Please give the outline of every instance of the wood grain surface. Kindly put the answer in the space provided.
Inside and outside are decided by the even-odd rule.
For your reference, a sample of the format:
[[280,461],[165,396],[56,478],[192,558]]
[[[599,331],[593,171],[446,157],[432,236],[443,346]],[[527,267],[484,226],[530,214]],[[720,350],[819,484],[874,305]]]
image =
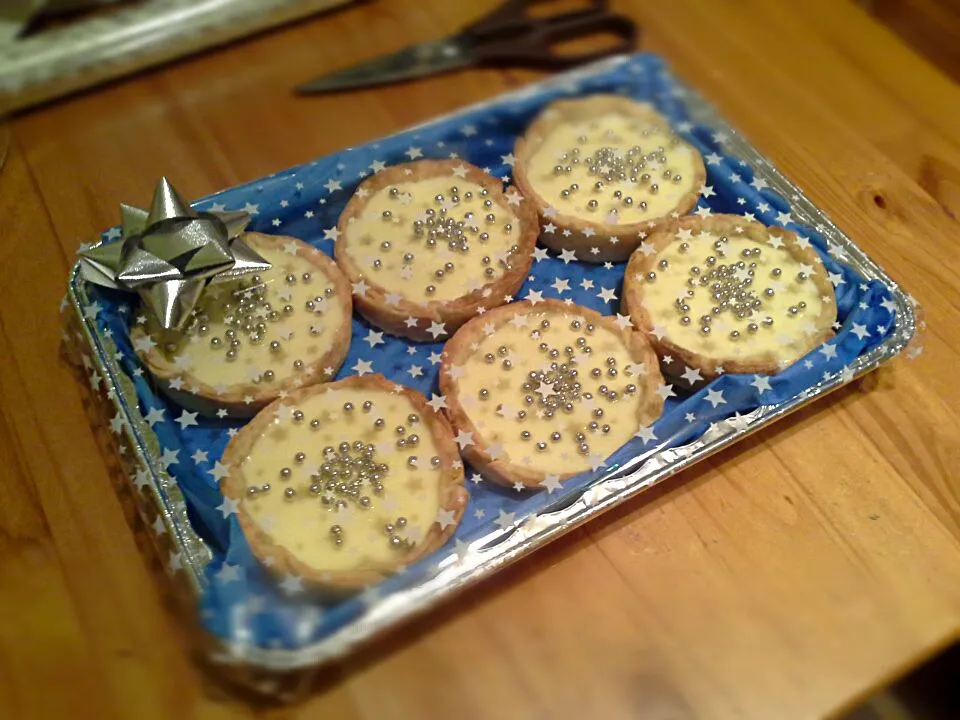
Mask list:
[[296,99],[290,87],[326,70],[456,30],[488,4],[439,0],[395,0],[370,3],[301,24],[34,111],[12,121],[14,144],[0,178],[0,714],[10,718],[436,718],[814,718],[834,713],[957,637],[960,626],[960,274],[960,123],[960,90],[851,1],[811,0],[802,4],[761,0],[613,0],[643,26],[643,47],[660,53],[920,301],[928,324],[922,356],[896,362],[621,507],[322,674],[302,701],[280,708],[223,688],[186,650],[187,625],[171,603],[169,587],[121,484],[105,433],[91,429],[85,390],[60,356],[57,309],[77,246],[118,220],[118,203],[146,198],[158,177],[166,173],[186,196],[197,197],[372,138],[530,81],[533,73],[474,71],[348,95]]

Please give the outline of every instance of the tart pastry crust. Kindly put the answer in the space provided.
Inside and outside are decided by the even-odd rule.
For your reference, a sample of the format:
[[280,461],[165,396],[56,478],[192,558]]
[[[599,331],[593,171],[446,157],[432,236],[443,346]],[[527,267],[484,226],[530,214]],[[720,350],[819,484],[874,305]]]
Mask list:
[[[638,428],[647,426],[661,415],[665,401],[657,391],[662,382],[655,353],[645,338],[631,327],[589,309],[555,300],[523,301],[500,307],[468,322],[447,342],[442,355],[439,383],[446,402],[446,411],[458,434],[462,455],[490,481],[518,489],[533,488],[567,479],[597,465],[633,437]],[[559,366],[551,372],[551,362]]]
[[[238,519],[254,555],[277,577],[296,576],[316,591],[337,595],[357,591],[390,575],[443,546],[456,530],[468,502],[461,460],[447,418],[432,409],[420,393],[394,383],[379,375],[364,375],[299,389],[264,409],[232,438],[221,460],[230,470],[220,483],[222,495],[238,503]],[[368,493],[372,504],[362,509],[356,497],[344,502],[343,522],[339,506],[325,502],[321,467],[310,461],[334,462],[334,455],[324,454],[318,438],[324,431],[311,428],[311,411],[330,410],[326,423],[337,432],[360,431],[344,418],[344,398],[353,403],[350,414],[369,424],[383,406],[395,403],[383,429],[369,432],[358,441],[379,446],[371,437],[385,437],[390,445],[397,441],[391,421],[414,414],[418,419],[407,428],[419,432],[418,446],[389,452],[376,451],[373,462],[392,462],[382,481],[387,488],[378,494],[365,482],[360,493]],[[379,521],[403,511],[405,493],[418,494],[429,485],[428,507],[438,515],[418,519],[423,534],[412,543],[402,542],[370,559],[370,543],[362,547],[362,563],[335,561],[338,553],[349,553],[355,535],[371,531],[387,547],[394,531],[399,537],[414,524],[414,518],[382,534],[382,527],[352,529],[351,516],[359,523]],[[246,475],[263,466],[255,462],[259,445],[272,435],[274,444],[267,452],[277,452],[278,444],[292,441],[305,452],[300,468],[291,458],[270,458],[269,468],[286,463],[295,471],[290,479],[271,478],[271,490],[278,498],[272,507],[280,517],[258,518],[253,511],[263,491],[250,492],[263,480]],[[435,453],[432,464],[426,457],[415,469],[400,461],[423,449]],[[290,546],[291,528],[302,527],[303,544],[299,549]],[[320,482],[321,491],[306,490],[309,482]],[[294,500],[282,496],[287,488],[295,488]],[[373,410],[362,408],[360,398],[369,399]],[[299,422],[293,415],[297,408],[306,408]],[[415,481],[420,483],[416,492],[403,483]],[[343,525],[336,536],[330,531]],[[344,499],[346,494],[332,495]]]
[[[392,166],[364,180],[339,217],[335,259],[353,286],[355,307],[372,324],[392,334],[418,341],[434,341],[447,337],[482,308],[496,307],[518,291],[529,272],[538,229],[535,210],[517,192],[504,193],[501,182],[474,166],[459,160],[424,160]],[[467,250],[452,247],[457,238],[465,240]],[[449,218],[454,228],[438,225]],[[457,236],[455,222],[463,223]],[[438,233],[431,247],[431,232]],[[417,230],[414,226],[417,221],[424,224]]]
[[645,236],[679,215],[688,214],[695,206],[707,174],[698,150],[674,134],[667,120],[650,105],[614,95],[600,94],[583,98],[558,100],[547,106],[515,143],[514,181],[525,197],[533,201],[545,229],[539,238],[542,244],[556,251],[573,250],[579,260],[596,263],[625,261]]
[[[276,398],[299,387],[332,379],[348,353],[352,330],[352,310],[350,284],[330,257],[298,238],[249,232],[243,238],[274,265],[260,275],[266,306],[261,303],[249,311],[253,319],[266,325],[259,348],[253,349],[249,333],[240,326],[240,308],[223,310],[221,299],[238,302],[255,283],[248,277],[208,288],[198,307],[212,314],[208,331],[202,331],[199,319],[188,335],[166,333],[154,321],[132,326],[130,334],[132,345],[163,391],[181,407],[208,415],[227,413],[231,417],[251,417]],[[232,328],[224,319],[235,318],[234,335],[241,343],[235,360],[226,359],[231,339],[224,334]],[[265,375],[268,368],[250,366],[252,352],[269,365],[270,375]],[[302,304],[319,293],[312,311]],[[177,357],[188,353],[190,364],[179,364]],[[312,353],[298,358],[293,347]],[[281,345],[275,352],[268,352],[272,341]],[[277,312],[277,320],[267,319],[271,309]],[[206,369],[198,370],[198,357]],[[216,336],[218,346],[210,346]],[[227,381],[228,368],[233,380]]]
[[[791,230],[767,227],[738,215],[714,215],[706,218],[686,217],[649,235],[645,246],[634,253],[626,268],[623,295],[624,307],[639,330],[649,337],[659,355],[675,359],[663,371],[676,376],[686,366],[700,371],[705,381],[724,373],[774,374],[832,337],[837,308],[834,290],[816,250]],[[721,303],[712,296],[711,284],[719,280],[705,277],[722,266],[733,268],[723,282],[734,294],[731,308],[715,310]],[[703,332],[704,315],[712,315],[710,331]],[[739,308],[748,315],[737,317],[734,311]],[[680,299],[690,308],[685,311]]]

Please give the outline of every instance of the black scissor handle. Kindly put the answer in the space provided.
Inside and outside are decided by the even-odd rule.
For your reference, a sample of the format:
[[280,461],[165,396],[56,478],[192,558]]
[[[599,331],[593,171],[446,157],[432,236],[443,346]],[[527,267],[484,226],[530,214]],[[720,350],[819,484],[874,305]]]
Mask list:
[[[489,38],[502,39],[506,35],[524,31],[532,26],[550,19],[550,17],[542,18],[534,17],[528,14],[528,9],[535,5],[548,5],[559,0],[508,0],[490,13],[466,27],[463,32],[478,41]],[[553,19],[574,18],[606,11],[608,7],[608,0],[585,0],[585,8],[552,16]]]
[[[539,19],[529,23],[524,30],[497,37],[488,36],[475,42],[471,50],[478,63],[490,65],[510,65],[553,70],[564,69],[616,54],[630,52],[635,48],[638,29],[635,23],[626,17],[601,11],[590,11],[551,18]],[[613,44],[608,43],[601,49],[575,53],[557,52],[557,46],[566,41],[589,38],[593,36],[612,36],[614,40]]]

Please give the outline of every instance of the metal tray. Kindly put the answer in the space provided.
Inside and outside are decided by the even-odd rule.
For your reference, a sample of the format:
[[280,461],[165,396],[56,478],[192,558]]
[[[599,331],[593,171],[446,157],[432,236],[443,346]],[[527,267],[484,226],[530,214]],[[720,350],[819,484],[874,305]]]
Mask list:
[[[430,608],[610,508],[624,502],[682,470],[894,358],[908,346],[917,328],[917,310],[911,298],[741,135],[720,118],[700,96],[674,79],[660,59],[650,55],[615,57],[527,87],[346,153],[388,147],[405,147],[407,140],[426,137],[437,128],[461,128],[465,136],[479,128],[503,135],[499,149],[511,147],[515,128],[503,120],[517,114],[514,108],[535,108],[558,96],[602,90],[626,92],[639,96],[651,91],[674,119],[684,117],[682,130],[699,134],[722,148],[724,163],[735,163],[752,177],[762,206],[773,202],[782,220],[801,225],[822,240],[830,256],[883,293],[883,305],[890,318],[881,340],[841,367],[808,375],[789,397],[725,417],[720,411],[693,434],[669,430],[663,437],[644,439],[639,451],[567,490],[544,498],[529,512],[508,494],[502,495],[496,522],[491,519],[431,556],[429,567],[370,589],[357,599],[360,611],[335,625],[323,636],[296,647],[262,646],[243,633],[207,634],[205,646],[216,663],[234,668],[250,682],[266,692],[278,692],[277,674],[299,672],[341,657],[388,628]],[[198,603],[210,589],[209,564],[216,564],[218,551],[194,529],[181,485],[171,474],[159,441],[138,402],[135,379],[119,360],[117,338],[97,320],[103,302],[92,296],[74,268],[65,307],[70,325],[66,337],[86,369],[91,387],[103,392],[114,415],[111,422],[131,483],[148,523],[152,523],[168,570]],[[226,197],[264,197],[272,182],[308,179],[343,167],[342,153],[200,201],[198,207]],[[304,207],[318,208],[329,194],[322,187],[296,183]],[[310,225],[298,235],[308,240],[319,239],[322,230]],[[345,201],[350,193],[346,185],[341,197]],[[708,160],[710,174],[716,164]]]

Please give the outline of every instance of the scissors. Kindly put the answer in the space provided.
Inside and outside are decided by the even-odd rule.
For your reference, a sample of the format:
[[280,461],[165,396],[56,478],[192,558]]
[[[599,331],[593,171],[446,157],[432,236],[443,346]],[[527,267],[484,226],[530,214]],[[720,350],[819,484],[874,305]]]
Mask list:
[[[323,76],[296,88],[302,94],[324,93],[399,82],[473,66],[514,67],[560,70],[633,49],[638,31],[636,24],[628,18],[608,11],[608,0],[586,0],[582,9],[542,17],[529,15],[529,8],[534,5],[556,3],[556,0],[508,0],[493,11],[452,36],[411,46],[392,54],[384,56]],[[591,37],[611,39],[602,49],[571,53],[558,52],[557,46],[566,42]]]

